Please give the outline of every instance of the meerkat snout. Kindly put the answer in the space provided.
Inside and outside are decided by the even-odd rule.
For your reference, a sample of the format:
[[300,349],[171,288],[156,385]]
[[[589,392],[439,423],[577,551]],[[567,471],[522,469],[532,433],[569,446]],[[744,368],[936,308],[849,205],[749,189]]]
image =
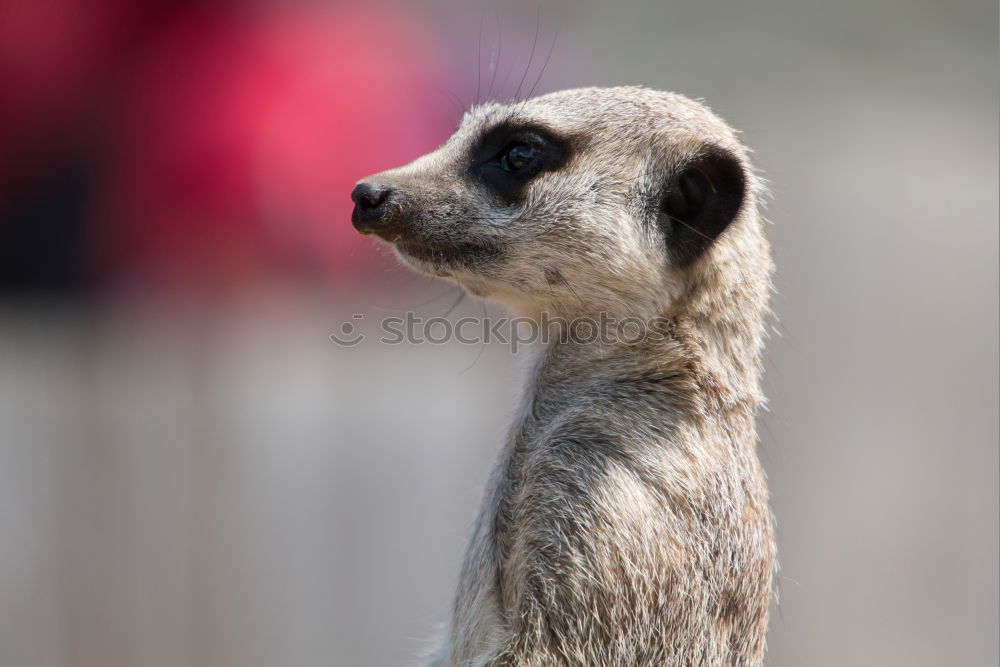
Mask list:
[[376,183],[361,182],[355,187],[351,194],[351,198],[355,205],[352,215],[352,223],[357,231],[363,234],[378,234],[387,235],[392,233],[393,200],[397,197],[397,193],[392,187]]

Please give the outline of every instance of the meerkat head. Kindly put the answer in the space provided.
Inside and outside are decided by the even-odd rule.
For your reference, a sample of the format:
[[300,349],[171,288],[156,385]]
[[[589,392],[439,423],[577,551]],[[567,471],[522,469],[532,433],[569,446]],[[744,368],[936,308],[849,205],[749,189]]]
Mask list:
[[[518,103],[480,105],[466,114],[455,134],[438,149],[405,166],[368,177],[355,186],[353,224],[362,233],[373,234],[393,246],[400,259],[417,270],[456,281],[472,293],[504,302],[518,312],[659,314],[685,303],[697,303],[706,291],[725,289],[724,280],[766,281],[767,260],[757,210],[757,185],[747,155],[731,129],[703,106],[678,95],[631,87],[569,90]],[[764,267],[765,275],[753,275],[755,263]]]

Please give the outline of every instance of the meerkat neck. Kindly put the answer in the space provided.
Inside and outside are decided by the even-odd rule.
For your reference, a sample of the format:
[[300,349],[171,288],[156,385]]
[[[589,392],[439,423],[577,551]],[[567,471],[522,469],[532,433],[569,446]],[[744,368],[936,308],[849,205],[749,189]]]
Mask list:
[[765,402],[760,386],[762,371],[761,361],[765,337],[765,325],[769,311],[767,305],[769,288],[768,273],[758,276],[745,278],[741,275],[738,281],[722,282],[709,295],[704,294],[688,303],[679,316],[680,320],[688,322],[689,328],[680,332],[697,341],[697,347],[707,371],[717,378],[720,385],[737,394],[739,398],[751,400],[756,406]]
[[709,382],[722,400],[748,402],[756,407],[764,401],[760,389],[763,312],[737,318],[720,309],[698,308],[665,313],[658,317],[646,318],[604,315],[568,318],[543,314],[535,319],[542,343],[535,350],[535,372],[528,381],[545,386],[568,386],[591,379],[655,378],[681,374]]

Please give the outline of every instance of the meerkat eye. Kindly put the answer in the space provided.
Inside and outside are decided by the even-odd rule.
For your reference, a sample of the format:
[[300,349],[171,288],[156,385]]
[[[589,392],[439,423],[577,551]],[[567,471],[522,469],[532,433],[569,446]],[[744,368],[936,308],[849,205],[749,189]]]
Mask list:
[[521,143],[517,143],[508,147],[500,157],[499,161],[501,168],[510,173],[514,173],[531,165],[539,158],[541,152],[539,148]]
[[524,193],[527,185],[539,174],[556,170],[562,167],[570,157],[572,147],[569,141],[541,127],[500,125],[487,132],[472,148],[467,174],[471,179],[487,188],[501,200],[508,203],[516,202]]

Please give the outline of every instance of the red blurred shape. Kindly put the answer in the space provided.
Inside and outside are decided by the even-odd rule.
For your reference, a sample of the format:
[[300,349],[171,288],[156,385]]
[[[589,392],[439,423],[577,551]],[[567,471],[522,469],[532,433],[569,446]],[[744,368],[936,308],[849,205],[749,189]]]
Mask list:
[[445,78],[426,28],[396,7],[370,5],[249,9],[230,5],[190,10],[164,29],[137,65],[123,117],[120,144],[106,197],[101,242],[112,280],[172,289],[229,287],[270,274],[304,272],[341,280],[382,262],[373,259],[370,240],[359,238],[350,225],[350,191],[357,178],[410,160],[440,143],[454,126],[454,111],[442,103]]
[[158,0],[0,0],[0,188],[51,158],[54,152],[64,148],[66,140],[90,122],[94,109],[100,105],[107,83],[128,44],[142,28],[142,23]]

